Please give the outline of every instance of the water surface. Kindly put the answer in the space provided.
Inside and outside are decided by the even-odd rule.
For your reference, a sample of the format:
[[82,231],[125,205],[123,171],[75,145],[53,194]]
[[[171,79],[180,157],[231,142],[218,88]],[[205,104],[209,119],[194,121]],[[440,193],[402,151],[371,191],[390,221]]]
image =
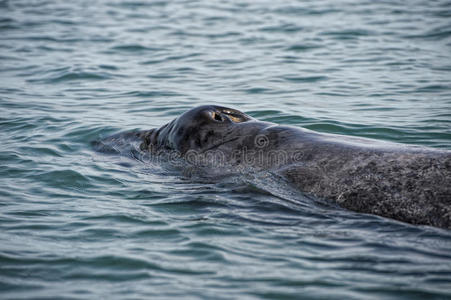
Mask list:
[[122,157],[102,155],[91,150],[90,141],[127,129],[146,129],[162,125],[193,106],[209,103],[235,107],[259,119],[321,131],[451,149],[451,17],[449,1],[103,1],[0,1],[0,299],[50,298],[107,299],[295,299],[304,298],[369,299],[392,298],[418,299],[451,297],[451,231],[407,224],[374,216],[354,213],[304,197],[294,199],[275,193],[270,181],[259,184],[198,182],[176,173],[166,173],[156,165],[147,165]]

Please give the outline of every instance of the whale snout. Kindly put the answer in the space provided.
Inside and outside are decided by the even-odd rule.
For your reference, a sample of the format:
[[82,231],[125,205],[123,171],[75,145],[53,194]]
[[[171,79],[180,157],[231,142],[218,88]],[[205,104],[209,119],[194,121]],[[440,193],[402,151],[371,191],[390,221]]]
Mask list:
[[248,115],[238,110],[221,106],[211,105],[202,105],[194,108],[186,112],[174,120],[159,128],[150,130],[145,133],[141,149],[147,149],[151,148],[156,151],[175,150],[182,154],[189,150],[203,151],[222,144],[226,141],[230,141],[230,135],[234,135],[233,140],[252,131],[258,130],[255,122],[243,123],[256,120]]

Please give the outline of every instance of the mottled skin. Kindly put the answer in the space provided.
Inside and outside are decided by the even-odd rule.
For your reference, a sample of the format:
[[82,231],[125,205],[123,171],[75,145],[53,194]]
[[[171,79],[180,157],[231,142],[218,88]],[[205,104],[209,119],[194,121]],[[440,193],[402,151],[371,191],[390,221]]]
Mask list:
[[334,201],[341,206],[354,211],[378,215],[414,224],[430,225],[445,228],[451,228],[451,151],[412,146],[361,138],[319,133],[299,128],[258,121],[237,110],[216,106],[200,106],[189,111],[158,129],[129,133],[139,141],[141,151],[159,155],[175,151],[183,158],[191,162],[193,157],[203,157],[201,171],[218,170],[223,173],[250,170],[267,170],[284,178],[297,189],[307,194]]

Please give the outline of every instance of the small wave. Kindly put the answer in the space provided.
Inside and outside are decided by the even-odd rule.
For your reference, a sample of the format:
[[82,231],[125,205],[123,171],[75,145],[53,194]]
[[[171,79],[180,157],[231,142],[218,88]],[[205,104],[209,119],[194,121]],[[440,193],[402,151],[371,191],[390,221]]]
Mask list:
[[110,222],[114,224],[119,223],[126,224],[156,226],[163,226],[168,225],[161,221],[149,221],[145,218],[126,214],[122,213],[118,213],[116,214],[106,214],[90,216],[80,218],[80,222],[86,222],[87,224],[96,223]]
[[153,239],[160,238],[166,240],[180,239],[182,238],[181,233],[179,230],[171,228],[153,228],[151,229],[144,229],[133,232],[132,237],[139,238]]
[[120,45],[111,47],[110,50],[114,51],[125,52],[137,52],[150,51],[154,52],[156,51],[160,51],[163,49],[157,48],[148,47],[138,44],[129,44],[127,45]]
[[169,4],[165,1],[150,1],[152,2],[146,1],[121,1],[123,2],[115,3],[110,3],[109,5],[114,7],[123,8],[135,9],[137,8],[156,7],[163,7]]
[[442,91],[448,91],[451,89],[451,85],[445,85],[436,84],[432,85],[429,85],[421,87],[416,89],[415,92],[424,93],[434,93]]
[[297,76],[299,77],[293,76],[286,76],[282,79],[289,81],[301,83],[305,82],[306,83],[316,82],[324,80],[326,80],[329,78],[326,76],[309,76],[303,77]]
[[27,82],[34,83],[43,83],[47,84],[62,83],[70,81],[81,81],[88,80],[86,81],[99,80],[104,80],[109,79],[113,77],[113,75],[108,73],[102,72],[97,72],[75,71],[66,71],[62,72],[58,72],[57,74],[50,76],[46,78],[28,79]]
[[63,155],[57,148],[56,150],[56,146],[52,146],[48,145],[47,147],[37,146],[24,146],[20,148],[20,149],[22,153],[27,153],[28,155],[37,156],[47,156],[58,157],[62,157]]
[[244,92],[248,94],[262,94],[267,92],[271,90],[267,88],[258,87],[255,87],[251,88],[243,89],[243,93]]
[[50,171],[38,172],[31,174],[27,177],[34,177],[41,182],[45,182],[49,186],[65,189],[69,187],[82,188],[91,186],[91,182],[89,178],[77,171],[70,169],[65,169],[61,170],[54,170]]
[[15,19],[9,18],[1,18],[0,16],[0,31],[7,30],[19,29],[22,28],[15,23],[17,23]]
[[283,25],[277,26],[266,26],[259,29],[259,31],[265,32],[278,33],[293,33],[301,31],[304,29],[303,27],[287,24]]
[[294,15],[299,16],[301,15],[306,17],[311,16],[318,16],[340,12],[343,10],[336,9],[331,7],[327,8],[320,8],[305,6],[292,6],[288,5],[281,8],[276,9],[274,12],[283,15]]
[[[125,96],[130,96],[138,98],[145,98],[164,97],[171,97],[180,96],[182,95],[175,92],[166,90],[155,90],[153,91],[133,91],[122,94]],[[153,107],[149,107],[149,109],[153,109]],[[142,102],[137,102],[140,103]]]
[[451,35],[451,30],[449,29],[449,25],[444,27],[438,27],[420,34],[414,34],[406,35],[402,36],[405,38],[412,39],[420,39],[437,40],[441,40],[449,38]]
[[291,115],[281,115],[277,116],[269,116],[262,119],[265,121],[273,122],[279,124],[295,125],[307,123],[312,121],[314,119],[306,118],[301,116]]
[[38,35],[34,36],[10,36],[2,38],[4,40],[23,40],[33,42],[37,41],[50,42],[65,44],[68,44],[75,43],[83,41],[83,39],[79,38],[78,38],[56,37],[44,35]]
[[369,36],[373,36],[377,33],[375,32],[370,30],[360,29],[350,29],[346,30],[328,31],[326,31],[321,33],[320,35],[329,36],[339,40],[356,39],[360,37]]
[[107,135],[112,133],[118,129],[114,127],[101,127],[101,126],[94,128],[92,126],[84,125],[79,126],[73,127],[66,131],[62,137],[62,138],[72,141],[70,142],[75,142],[85,144],[89,143],[91,141],[95,140],[101,136]]
[[304,52],[315,49],[323,47],[321,45],[311,44],[296,44],[291,46],[285,49],[288,51],[299,52]]

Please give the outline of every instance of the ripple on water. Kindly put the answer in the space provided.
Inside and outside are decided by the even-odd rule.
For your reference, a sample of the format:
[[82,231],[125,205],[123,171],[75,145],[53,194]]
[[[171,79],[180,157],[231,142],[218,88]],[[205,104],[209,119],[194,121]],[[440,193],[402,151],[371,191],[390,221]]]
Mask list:
[[113,75],[106,72],[98,72],[76,71],[64,71],[62,72],[58,71],[56,72],[52,72],[53,74],[44,78],[40,78],[30,79],[26,80],[31,83],[36,83],[34,82],[41,83],[50,84],[63,83],[69,81],[80,81],[87,80],[85,81],[100,80],[105,80],[111,78]]
[[425,226],[414,226],[375,216],[348,212],[331,203],[299,194],[277,180],[258,174],[216,182],[181,175],[178,171],[128,157],[94,152],[91,142],[121,131],[161,126],[195,105],[212,103],[235,107],[261,120],[328,132],[450,149],[450,46],[449,1],[418,1],[412,3],[368,1],[338,2],[329,0],[296,2],[272,1],[222,2],[158,1],[114,1],[98,0],[89,2],[71,1],[0,1],[0,209],[0,299],[34,298],[253,299],[294,299],[303,298],[368,299],[395,298],[418,299],[451,297],[451,232]]

